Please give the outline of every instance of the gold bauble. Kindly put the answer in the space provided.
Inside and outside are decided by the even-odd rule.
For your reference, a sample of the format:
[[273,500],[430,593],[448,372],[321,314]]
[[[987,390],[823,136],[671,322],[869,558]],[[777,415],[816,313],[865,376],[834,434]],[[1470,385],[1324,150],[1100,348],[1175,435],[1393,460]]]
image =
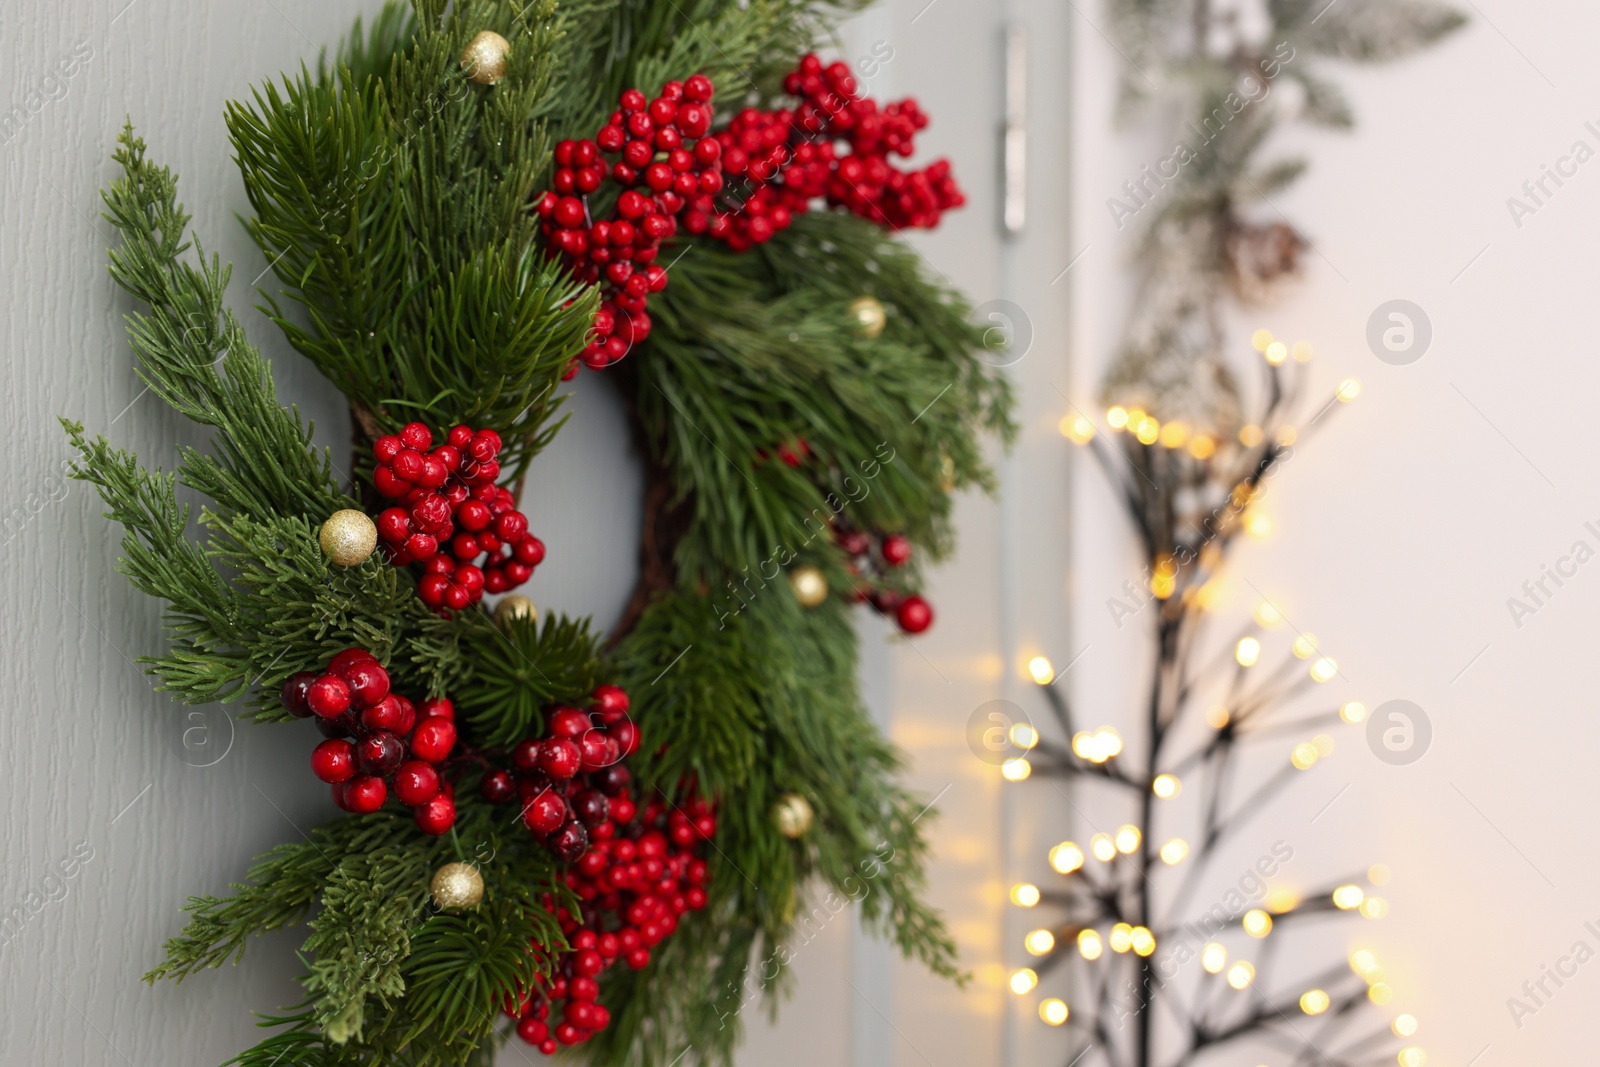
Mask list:
[[430,891],[433,902],[440,908],[450,909],[473,907],[481,901],[484,891],[483,879],[477,868],[467,863],[453,862],[443,866],[436,871],[430,882]]
[[869,295],[865,295],[852,300],[848,307],[849,314],[855,324],[855,329],[859,336],[868,339],[876,339],[883,331],[887,321],[887,314],[884,305],[877,299]]
[[940,452],[940,483],[942,491],[946,493],[952,492],[956,485],[956,467],[953,459],[948,453]]
[[494,610],[494,617],[497,624],[503,626],[511,619],[526,619],[537,623],[538,616],[537,607],[532,600],[519,594],[509,594],[501,597]]
[[372,519],[363,512],[352,509],[343,509],[332,514],[319,529],[319,541],[322,551],[335,564],[346,567],[357,566],[370,557],[377,545],[377,529]]
[[460,65],[466,72],[469,80],[482,85],[493,85],[502,80],[506,72],[506,61],[510,46],[504,37],[492,31],[485,30],[476,35],[461,53]]
[[814,811],[806,797],[797,793],[788,793],[779,798],[772,811],[772,819],[777,830],[786,838],[797,839],[805,835],[814,822]]
[[814,566],[807,565],[793,568],[789,574],[789,580],[795,596],[801,605],[807,608],[815,608],[824,602],[829,594],[828,583],[822,572]]

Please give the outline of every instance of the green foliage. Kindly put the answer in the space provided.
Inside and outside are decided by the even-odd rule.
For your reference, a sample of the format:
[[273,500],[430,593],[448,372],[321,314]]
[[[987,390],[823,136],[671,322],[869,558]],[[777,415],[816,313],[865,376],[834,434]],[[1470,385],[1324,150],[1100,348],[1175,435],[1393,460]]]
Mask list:
[[598,651],[587,620],[571,620],[562,616],[547,618],[542,628],[532,619],[512,619],[502,628],[489,624],[474,626],[473,654],[475,661],[472,687],[462,692],[457,705],[481,744],[504,748],[543,729],[543,709],[553,703],[576,704],[583,702],[600,681]]

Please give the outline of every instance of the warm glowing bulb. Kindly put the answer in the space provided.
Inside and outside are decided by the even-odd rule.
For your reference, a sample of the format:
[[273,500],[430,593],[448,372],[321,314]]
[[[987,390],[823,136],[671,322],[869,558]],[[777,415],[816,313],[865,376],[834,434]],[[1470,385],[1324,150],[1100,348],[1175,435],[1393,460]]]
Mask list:
[[1360,905],[1361,914],[1365,917],[1371,919],[1382,919],[1388,912],[1388,904],[1384,899],[1374,896],[1369,896]]
[[1015,905],[1026,908],[1034,907],[1039,903],[1041,895],[1039,888],[1035,885],[1030,883],[1020,883],[1012,887],[1010,894],[1010,899]]
[[1242,926],[1246,933],[1255,938],[1264,938],[1271,932],[1273,921],[1269,913],[1261,909],[1253,909],[1245,913],[1242,919]]
[[1369,867],[1367,874],[1370,882],[1376,886],[1383,886],[1389,883],[1391,876],[1390,868],[1386,864],[1379,863]]
[[1090,420],[1081,414],[1069,414],[1063,416],[1059,423],[1059,429],[1061,433],[1076,444],[1085,444],[1095,436],[1095,428]]
[[1189,845],[1181,838],[1173,838],[1162,845],[1159,854],[1162,861],[1168,865],[1175,865],[1182,862],[1189,853]]
[[1116,832],[1114,842],[1117,851],[1127,854],[1132,854],[1139,849],[1142,839],[1141,831],[1130,823],[1119,828]]
[[1216,730],[1220,730],[1227,726],[1230,719],[1230,714],[1227,708],[1218,705],[1210,708],[1206,713],[1206,719],[1207,725]]
[[1319,1015],[1326,1011],[1331,1003],[1330,996],[1322,989],[1312,989],[1303,994],[1299,1000],[1301,1010],[1308,1015]]
[[1024,940],[1025,949],[1031,954],[1037,956],[1046,955],[1052,951],[1055,945],[1055,937],[1049,929],[1035,929],[1027,934]]
[[1024,995],[1031,991],[1037,985],[1038,977],[1034,970],[1027,968],[1020,968],[1011,975],[1009,985],[1012,992],[1018,995]]
[[1096,833],[1091,839],[1091,851],[1095,858],[1103,862],[1108,862],[1115,858],[1117,851],[1116,845],[1110,835],[1102,833]]
[[1418,1021],[1414,1015],[1403,1013],[1395,1018],[1392,1025],[1392,1029],[1396,1036],[1407,1037],[1414,1035],[1418,1028]]
[[1419,1047],[1411,1046],[1401,1050],[1397,1058],[1400,1067],[1423,1067],[1426,1062],[1426,1053]]
[[1128,424],[1129,418],[1127,410],[1120,406],[1114,406],[1107,410],[1106,421],[1111,427],[1118,430],[1125,428]]
[[1122,750],[1122,741],[1119,734],[1112,727],[1102,727],[1092,732],[1082,731],[1074,735],[1072,746],[1074,754],[1080,758],[1093,763],[1103,763],[1119,754]]
[[1204,970],[1211,974],[1219,974],[1227,963],[1227,951],[1225,946],[1217,942],[1210,942],[1205,945],[1202,951],[1201,961]]
[[1156,941],[1151,931],[1143,926],[1135,926],[1131,936],[1133,951],[1141,957],[1148,957],[1153,954],[1157,946]]
[[1158,798],[1169,799],[1178,795],[1181,790],[1181,781],[1175,776],[1169,773],[1164,773],[1156,776],[1152,782],[1152,791]]
[[1321,755],[1313,742],[1302,742],[1294,747],[1291,753],[1291,763],[1297,770],[1305,770],[1315,765]]
[[1208,459],[1215,454],[1217,446],[1216,440],[1208,434],[1199,434],[1189,440],[1187,448],[1188,453],[1194,458],[1202,461]]
[[1368,993],[1369,1000],[1376,1005],[1384,1005],[1390,1002],[1393,996],[1392,988],[1384,982],[1375,982],[1370,987]]
[[1365,705],[1360,702],[1352,701],[1343,705],[1340,710],[1340,716],[1346,723],[1357,724],[1365,719],[1367,712]]
[[1248,636],[1241,639],[1237,644],[1235,652],[1236,661],[1243,667],[1253,666],[1258,660],[1261,652],[1261,645],[1258,639]]
[[1284,425],[1277,430],[1275,437],[1277,442],[1280,446],[1287,447],[1292,446],[1296,441],[1298,436],[1294,426]]
[[1257,623],[1264,627],[1274,627],[1282,623],[1283,617],[1278,608],[1269,601],[1262,601],[1257,606],[1254,612],[1254,617]]
[[1135,429],[1135,436],[1142,444],[1149,445],[1155,443],[1160,435],[1161,425],[1158,420],[1147,416],[1139,421]]
[[1065,841],[1051,848],[1048,858],[1051,865],[1058,873],[1069,874],[1081,868],[1085,860],[1085,855],[1083,851],[1075,842]]
[[1347,378],[1341,382],[1336,394],[1339,401],[1347,403],[1352,401],[1360,395],[1361,387],[1359,380],[1352,378]]
[[1251,342],[1254,349],[1259,352],[1265,352],[1268,346],[1274,342],[1274,338],[1270,330],[1264,329],[1258,329],[1252,333]]
[[1359,975],[1364,977],[1377,968],[1378,964],[1374,953],[1366,949],[1359,949],[1351,953],[1349,961],[1352,971]]
[[1176,578],[1174,574],[1158,572],[1152,575],[1149,584],[1150,591],[1157,599],[1164,600],[1170,598],[1176,589]]
[[1313,347],[1309,342],[1303,341],[1297,341],[1292,348],[1292,355],[1295,361],[1302,363],[1307,362],[1314,357],[1314,351]]
[[1315,682],[1324,683],[1330,680],[1338,674],[1337,662],[1328,657],[1321,657],[1314,662],[1310,669],[1310,675]]
[[1241,428],[1238,435],[1240,443],[1249,448],[1254,448],[1260,445],[1264,438],[1261,428],[1253,424],[1247,424]]
[[1342,910],[1349,910],[1359,907],[1365,899],[1365,892],[1359,885],[1348,884],[1337,887],[1332,894],[1332,900],[1336,907]]
[[1040,1003],[1039,1012],[1041,1019],[1047,1024],[1053,1026],[1063,1025],[1069,1018],[1070,1010],[1067,1004],[1059,998],[1048,998]]
[[1018,757],[1005,760],[1001,766],[1002,775],[1007,781],[1018,782],[1025,780],[1031,775],[1031,766],[1028,760],[1024,758]]
[[1009,737],[1012,743],[1022,749],[1030,750],[1039,744],[1039,735],[1037,730],[1027,723],[1016,723],[1009,729]]
[[1261,540],[1271,536],[1274,528],[1272,518],[1259,510],[1252,509],[1245,521],[1245,528],[1248,535],[1254,539]]
[[1175,420],[1164,425],[1161,429],[1159,439],[1161,445],[1169,449],[1177,449],[1182,447],[1189,438],[1189,427],[1182,420]]
[[1113,951],[1119,954],[1126,953],[1131,949],[1133,942],[1133,927],[1125,922],[1119,922],[1113,926],[1108,938],[1109,945]]
[[1255,977],[1255,968],[1248,962],[1241,961],[1236,963],[1227,972],[1227,983],[1236,990],[1243,990],[1250,986]]
[[1325,758],[1331,755],[1335,749],[1335,743],[1330,735],[1324,734],[1319,734],[1312,739],[1312,743],[1316,748],[1320,757]]
[[1027,667],[1028,672],[1036,684],[1046,685],[1052,682],[1056,676],[1050,660],[1043,656],[1036,656],[1029,660]]
[[1288,348],[1282,341],[1272,341],[1264,351],[1264,356],[1271,365],[1280,365],[1285,362],[1289,353]]
[[1299,904],[1299,897],[1294,891],[1285,887],[1276,887],[1269,892],[1265,901],[1268,911],[1277,916],[1294,910]]
[[1086,960],[1096,960],[1103,954],[1104,945],[1098,932],[1092,929],[1085,929],[1080,931],[1077,937],[1077,946],[1080,953]]
[[1293,654],[1300,659],[1306,659],[1317,653],[1317,645],[1315,636],[1311,634],[1299,634],[1293,643],[1292,648]]

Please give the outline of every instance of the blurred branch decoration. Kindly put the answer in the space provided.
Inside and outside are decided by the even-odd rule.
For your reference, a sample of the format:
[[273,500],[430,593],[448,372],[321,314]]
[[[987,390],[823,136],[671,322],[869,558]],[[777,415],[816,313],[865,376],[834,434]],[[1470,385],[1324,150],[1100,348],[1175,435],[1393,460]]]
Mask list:
[[1031,997],[1049,971],[1064,969],[1068,996],[1039,999],[1039,1017],[1071,1035],[1067,1061],[1080,1067],[1264,1062],[1323,1067],[1426,1063],[1410,1013],[1379,1020],[1362,1006],[1389,1004],[1393,994],[1374,955],[1364,948],[1327,965],[1284,944],[1285,935],[1331,915],[1382,918],[1388,905],[1372,891],[1389,877],[1381,865],[1303,896],[1267,886],[1294,850],[1277,841],[1213,903],[1196,894],[1227,880],[1215,861],[1236,832],[1333,747],[1325,728],[1366,719],[1363,704],[1324,698],[1308,713],[1306,696],[1341,676],[1312,635],[1293,630],[1269,601],[1222,643],[1207,633],[1218,575],[1239,532],[1267,521],[1250,507],[1302,442],[1361,387],[1349,378],[1315,410],[1304,405],[1311,349],[1259,330],[1249,339],[1264,369],[1260,388],[1247,396],[1225,363],[1227,310],[1270,301],[1298,277],[1311,241],[1276,209],[1271,197],[1304,172],[1305,160],[1268,157],[1268,135],[1291,121],[1349,129],[1354,115],[1339,88],[1323,71],[1332,61],[1383,62],[1416,52],[1464,23],[1460,14],[1431,0],[1271,0],[1263,5],[1195,0],[1111,0],[1112,36],[1127,61],[1118,106],[1124,121],[1150,112],[1173,118],[1171,154],[1143,169],[1106,205],[1118,227],[1141,225],[1138,301],[1102,389],[1109,435],[1076,410],[1062,419],[1062,433],[1090,450],[1127,510],[1150,568],[1125,615],[1153,626],[1154,652],[1148,699],[1129,738],[1073,708],[1048,659],[1036,658],[1028,668],[1067,743],[1054,742],[1023,722],[1012,728],[1006,779],[1058,778],[1080,812],[1096,791],[1112,791],[1129,821],[1113,829],[1094,825],[1087,845],[1063,840],[1048,855],[1059,882],[1013,886],[1012,903],[1052,913],[1024,938],[1032,963],[1011,973],[1012,992]]

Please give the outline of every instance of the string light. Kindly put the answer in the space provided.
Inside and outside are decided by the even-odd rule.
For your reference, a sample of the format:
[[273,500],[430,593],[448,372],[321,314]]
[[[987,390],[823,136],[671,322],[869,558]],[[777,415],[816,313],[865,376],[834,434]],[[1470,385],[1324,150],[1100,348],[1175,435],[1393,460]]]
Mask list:
[[1384,899],[1374,896],[1369,896],[1360,904],[1360,912],[1364,917],[1375,920],[1384,918],[1388,912],[1388,904]]
[[1368,998],[1374,1004],[1380,1006],[1388,1004],[1392,999],[1393,993],[1392,988],[1384,982],[1375,982],[1369,987]]
[[1219,974],[1227,964],[1227,951],[1225,946],[1218,942],[1210,942],[1203,947],[1201,957],[1202,967],[1208,974]]
[[1320,757],[1325,758],[1331,755],[1335,749],[1335,744],[1331,736],[1324,734],[1319,734],[1312,739],[1312,743],[1316,748]]
[[1401,1067],[1422,1067],[1426,1062],[1426,1054],[1420,1047],[1412,1046],[1401,1050],[1397,1058]]
[[1069,841],[1064,841],[1053,847],[1048,854],[1049,863],[1058,873],[1069,874],[1081,868],[1085,861],[1085,853],[1076,843]]
[[1020,883],[1012,887],[1010,894],[1010,898],[1013,904],[1026,908],[1032,908],[1039,903],[1041,896],[1040,890],[1036,885],[1029,883]]
[[1263,353],[1267,361],[1274,366],[1280,365],[1285,362],[1289,354],[1287,345],[1280,341],[1272,341]]
[[1156,949],[1156,941],[1151,931],[1143,926],[1135,926],[1131,935],[1133,951],[1141,957],[1150,957]]
[[1095,428],[1091,421],[1081,414],[1069,414],[1063,416],[1059,423],[1059,429],[1062,434],[1076,444],[1082,445],[1091,440],[1095,435]]
[[1037,746],[1040,738],[1037,730],[1028,723],[1017,723],[1012,725],[1008,733],[1011,742],[1021,749],[1030,750]]
[[1392,1025],[1392,1029],[1396,1036],[1403,1037],[1409,1037],[1415,1034],[1418,1028],[1418,1020],[1412,1014],[1404,1013],[1395,1018]]
[[1001,766],[1001,774],[1008,782],[1019,782],[1025,780],[1031,775],[1031,765],[1026,758],[1017,757],[1005,760]]
[[1390,868],[1384,864],[1380,863],[1372,866],[1368,869],[1368,880],[1375,886],[1383,886],[1389,883],[1391,876]]
[[1124,745],[1116,729],[1106,726],[1092,732],[1081,731],[1074,735],[1072,745],[1074,754],[1091,763],[1102,764],[1121,753]]
[[1285,887],[1277,887],[1269,892],[1265,902],[1268,911],[1275,915],[1281,915],[1294,910],[1299,905],[1299,897],[1294,891]]
[[1317,645],[1315,636],[1308,633],[1297,635],[1292,645],[1292,653],[1299,659],[1306,659],[1317,653]]
[[1255,978],[1255,968],[1249,962],[1241,961],[1234,964],[1228,971],[1226,980],[1231,987],[1236,990],[1243,990],[1249,987]]
[[1263,540],[1271,536],[1274,528],[1273,520],[1266,514],[1258,510],[1252,509],[1245,521],[1245,528],[1248,535],[1257,540]]
[[1310,669],[1310,676],[1315,682],[1325,683],[1337,675],[1338,671],[1336,662],[1332,659],[1327,657],[1321,657],[1314,662]]
[[1239,665],[1247,668],[1252,666],[1258,661],[1261,650],[1260,640],[1248,636],[1240,639],[1236,646],[1235,653],[1235,658]]
[[1117,854],[1116,846],[1111,836],[1103,833],[1097,833],[1091,839],[1091,851],[1097,860],[1104,862],[1110,862]]
[[1268,628],[1275,627],[1283,622],[1283,616],[1277,607],[1269,601],[1262,600],[1256,607],[1254,613],[1255,621],[1260,625]]
[[1273,919],[1266,911],[1259,909],[1252,909],[1243,916],[1241,924],[1245,932],[1252,937],[1260,939],[1266,937],[1270,932],[1273,926]]
[[1340,709],[1340,715],[1344,722],[1351,724],[1358,724],[1365,719],[1367,712],[1365,705],[1357,701],[1351,701],[1343,705]]
[[1126,427],[1129,421],[1129,415],[1126,409],[1120,406],[1113,406],[1107,410],[1106,421],[1113,430],[1120,430]]
[[1098,932],[1093,929],[1083,929],[1077,936],[1077,949],[1084,959],[1092,961],[1098,959],[1103,953],[1104,945]]
[[1186,841],[1181,838],[1173,838],[1162,845],[1159,854],[1162,861],[1168,865],[1176,865],[1182,862],[1189,854],[1189,847]]
[[1035,683],[1042,686],[1050,684],[1055,678],[1054,668],[1050,660],[1043,656],[1035,656],[1027,663],[1027,670]]
[[1213,729],[1220,730],[1227,726],[1231,716],[1227,708],[1219,705],[1211,707],[1206,713],[1206,723]]
[[1197,460],[1204,461],[1214,455],[1217,445],[1215,438],[1207,434],[1200,434],[1190,439],[1187,448],[1188,454]]
[[1029,968],[1020,968],[1010,976],[1009,984],[1011,991],[1019,996],[1029,993],[1037,985],[1038,977],[1036,972]]
[[1332,900],[1336,907],[1342,910],[1349,910],[1359,907],[1365,898],[1365,892],[1359,885],[1348,884],[1337,887],[1332,894]]
[[1048,955],[1055,947],[1055,936],[1050,930],[1041,928],[1032,931],[1024,938],[1024,947],[1031,954],[1035,956]]
[[1277,430],[1275,437],[1277,442],[1280,446],[1287,447],[1292,446],[1296,441],[1298,436],[1294,426],[1284,425]]
[[1322,989],[1312,989],[1303,994],[1299,1000],[1300,1007],[1305,1014],[1314,1016],[1324,1013],[1329,1007],[1331,1003],[1330,996]]
[[1361,387],[1359,380],[1352,378],[1347,378],[1341,382],[1336,393],[1338,400],[1345,403],[1351,402],[1360,395]]
[[1379,967],[1374,953],[1366,949],[1358,949],[1353,952],[1349,958],[1349,964],[1353,972],[1365,979]]
[[1109,944],[1114,953],[1123,954],[1132,949],[1133,939],[1133,926],[1124,922],[1119,922],[1113,926],[1108,938]]
[[1068,1019],[1070,1015],[1070,1009],[1064,1001],[1058,998],[1047,998],[1040,1003],[1039,1012],[1041,1019],[1047,1024],[1053,1026],[1063,1025]]
[[1297,770],[1306,770],[1314,766],[1321,756],[1313,742],[1302,742],[1294,747],[1291,753],[1291,763]]
[[1161,424],[1154,418],[1147,416],[1140,420],[1135,428],[1135,436],[1142,444],[1149,445],[1156,442],[1160,434]]
[[1138,850],[1142,841],[1142,834],[1136,826],[1129,824],[1125,824],[1116,831],[1114,842],[1117,851],[1127,854],[1132,854]]
[[1271,332],[1263,328],[1253,332],[1251,339],[1252,346],[1256,351],[1264,353],[1269,345],[1273,343],[1274,338]]
[[1265,438],[1260,427],[1253,424],[1247,424],[1240,429],[1238,436],[1240,443],[1248,448],[1254,448],[1260,445]]

